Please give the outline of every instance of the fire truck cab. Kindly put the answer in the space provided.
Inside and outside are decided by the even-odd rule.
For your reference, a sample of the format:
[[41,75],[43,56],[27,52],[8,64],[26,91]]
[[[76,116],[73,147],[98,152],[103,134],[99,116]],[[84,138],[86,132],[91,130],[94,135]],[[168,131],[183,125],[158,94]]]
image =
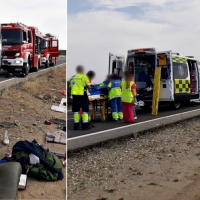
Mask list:
[[47,69],[50,66],[54,66],[56,63],[56,61],[59,55],[58,47],[59,43],[57,37],[49,33],[47,33],[47,35],[46,33],[44,37],[43,35],[42,44],[42,63]]
[[2,69],[12,73],[17,69],[21,69],[24,74],[28,75],[29,71],[33,71],[37,72],[38,69],[41,65],[41,56],[42,38],[42,34],[38,29],[37,27],[29,26],[27,26],[21,23],[8,23],[4,24],[1,24],[2,42],[2,50],[3,52],[2,65],[1,67]]

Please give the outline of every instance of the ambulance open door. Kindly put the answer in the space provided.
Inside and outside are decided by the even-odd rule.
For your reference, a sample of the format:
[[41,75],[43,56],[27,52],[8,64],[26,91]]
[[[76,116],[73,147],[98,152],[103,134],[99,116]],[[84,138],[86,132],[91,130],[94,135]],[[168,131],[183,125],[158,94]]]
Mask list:
[[157,115],[158,111],[159,101],[173,101],[174,99],[174,85],[173,81],[172,59],[172,52],[170,51],[164,51],[166,52],[161,52],[157,53],[157,57],[153,85],[153,91],[152,110],[152,115]]
[[123,75],[123,69],[125,62],[125,56],[121,55],[117,55],[115,54],[109,53],[109,68],[108,73],[111,74],[118,74],[121,79]]

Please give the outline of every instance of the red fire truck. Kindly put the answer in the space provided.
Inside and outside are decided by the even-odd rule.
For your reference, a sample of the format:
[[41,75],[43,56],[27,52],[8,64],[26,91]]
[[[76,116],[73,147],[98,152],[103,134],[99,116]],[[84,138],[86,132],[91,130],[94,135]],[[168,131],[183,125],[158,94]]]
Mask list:
[[42,34],[38,29],[37,27],[29,26],[27,26],[21,23],[8,23],[6,24],[1,24],[2,43],[2,47],[3,55],[1,66],[2,69],[12,73],[18,68],[22,69],[23,73],[27,75],[30,71],[34,71],[36,72],[41,65],[42,63]]
[[47,69],[50,66],[54,66],[56,64],[56,60],[57,60],[59,54],[58,47],[59,41],[58,43],[58,38],[55,38],[57,37],[49,33],[47,33],[47,35],[46,33],[44,37],[43,35],[42,44],[42,63]]

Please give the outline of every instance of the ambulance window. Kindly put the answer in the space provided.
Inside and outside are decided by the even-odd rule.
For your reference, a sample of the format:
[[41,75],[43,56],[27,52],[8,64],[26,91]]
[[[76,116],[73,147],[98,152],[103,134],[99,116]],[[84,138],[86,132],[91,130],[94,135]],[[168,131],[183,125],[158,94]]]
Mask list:
[[31,31],[28,31],[28,43],[31,43],[32,42]]
[[27,32],[23,31],[23,41],[27,42]]
[[174,63],[173,61],[173,73],[174,79],[186,79],[188,76],[188,69],[187,64],[183,63]]

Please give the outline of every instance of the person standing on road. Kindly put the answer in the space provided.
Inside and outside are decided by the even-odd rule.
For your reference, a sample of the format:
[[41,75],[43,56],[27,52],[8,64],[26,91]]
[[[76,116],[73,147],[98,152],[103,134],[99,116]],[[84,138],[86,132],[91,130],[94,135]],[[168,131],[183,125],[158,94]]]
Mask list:
[[[132,80],[135,84],[134,75],[135,77],[135,68],[133,62],[132,62],[130,63],[129,64],[129,72],[130,72],[132,76]],[[134,116],[135,121],[137,118],[135,107],[133,108]],[[135,91],[136,91],[136,90],[135,89]]]
[[132,74],[128,71],[124,73],[124,79],[126,79],[122,81],[121,86],[122,92],[121,96],[123,112],[124,122],[129,123],[133,123],[134,121],[134,99],[137,93],[136,92],[136,87],[134,82],[132,78]]
[[87,130],[89,127],[89,118],[88,114],[89,110],[89,103],[88,99],[87,90],[90,89],[90,85],[88,77],[84,74],[84,68],[82,65],[78,65],[76,69],[77,74],[70,79],[71,93],[73,101],[72,102],[72,111],[74,114],[74,130],[78,130],[79,129],[80,121],[80,109],[82,109],[82,122],[83,122],[82,126],[83,130]]
[[110,102],[111,109],[112,113],[112,117],[115,122],[123,119],[122,105],[121,98],[121,81],[118,76],[119,75],[114,74],[112,77],[112,79],[108,85],[108,89],[109,91],[108,95]]

